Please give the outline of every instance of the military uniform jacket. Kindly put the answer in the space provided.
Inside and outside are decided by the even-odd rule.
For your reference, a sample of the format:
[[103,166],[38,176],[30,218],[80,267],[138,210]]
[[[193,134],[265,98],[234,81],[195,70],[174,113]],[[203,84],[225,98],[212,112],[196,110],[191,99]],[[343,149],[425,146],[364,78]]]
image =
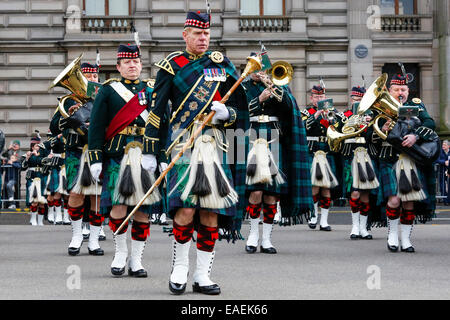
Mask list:
[[[204,69],[215,70],[222,70],[227,81],[221,82],[211,81],[213,86],[218,85],[215,98],[224,96],[232,86],[238,78],[235,68],[228,59],[217,52],[207,52],[203,55],[199,56],[179,51],[171,54],[156,64],[162,69],[158,71],[152,97],[151,106],[145,132],[144,141],[149,141],[152,146],[143,152],[158,155],[158,149],[162,149],[161,155],[162,161],[166,161],[176,137],[172,136],[174,132],[187,127],[193,122],[193,116],[199,112],[196,103],[186,102],[186,96],[197,96],[202,100],[200,86],[194,86],[204,74]],[[237,90],[230,97],[226,104],[230,115],[230,119],[217,125],[219,127],[232,127],[237,117],[237,109],[241,103],[237,102],[243,97],[243,90]],[[193,70],[184,78],[176,77],[180,70],[189,67]],[[210,113],[210,101],[203,113]],[[214,58],[213,54],[219,55],[222,59],[218,60]],[[206,96],[205,99],[212,99],[212,96]],[[169,109],[169,100],[172,104]]]
[[[91,163],[102,162],[105,155],[109,157],[122,157],[124,153],[124,149],[126,140],[125,134],[116,134],[110,141],[106,141],[105,134],[108,127],[115,116],[127,102],[110,86],[111,82],[106,82],[99,91],[95,99],[93,108],[91,112],[90,122],[88,134],[88,145],[89,155]],[[123,78],[119,81],[130,91],[135,95],[139,92],[147,88],[147,82],[139,80],[131,81]],[[144,128],[146,122],[141,116],[137,116],[127,127],[137,127],[136,136],[143,136],[138,132]],[[143,144],[145,150],[149,145]],[[147,101],[150,101],[150,97],[147,97]],[[149,110],[149,105],[146,109]]]
[[333,125],[339,132],[346,118],[342,112],[338,112],[334,107],[333,110],[336,115],[336,119],[335,123],[331,123],[321,115],[316,119],[314,115],[318,111],[315,107],[311,107],[307,109],[308,117],[304,116],[303,119],[306,117],[305,124],[306,131],[308,139],[308,144],[310,152],[314,152],[318,150],[329,152],[329,147],[327,143],[325,145],[327,134],[327,130],[330,125]]
[[252,80],[243,82],[244,89],[246,89],[249,112],[249,116],[252,117],[262,115],[275,116],[280,118],[284,115],[286,115],[286,110],[283,110],[283,108],[291,108],[290,104],[288,100],[287,96],[282,88],[278,87],[274,87],[277,93],[283,98],[279,101],[273,97],[270,98],[261,103],[259,101],[259,96],[266,88],[264,84],[260,82],[256,82]]

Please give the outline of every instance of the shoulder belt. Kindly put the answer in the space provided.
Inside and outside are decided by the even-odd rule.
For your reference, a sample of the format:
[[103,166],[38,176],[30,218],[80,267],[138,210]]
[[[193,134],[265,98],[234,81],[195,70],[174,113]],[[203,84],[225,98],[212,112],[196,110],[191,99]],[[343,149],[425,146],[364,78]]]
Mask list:
[[155,66],[156,66],[164,70],[173,75],[175,75],[175,73],[171,65],[170,61],[176,57],[181,55],[184,52],[180,51],[175,51],[177,52],[173,52],[166,57],[155,64]]
[[[128,103],[135,95],[129,90],[120,82],[113,82],[109,85],[116,91],[116,93],[120,95],[125,102]],[[140,116],[146,123],[148,116],[148,112],[145,108],[140,115]]]

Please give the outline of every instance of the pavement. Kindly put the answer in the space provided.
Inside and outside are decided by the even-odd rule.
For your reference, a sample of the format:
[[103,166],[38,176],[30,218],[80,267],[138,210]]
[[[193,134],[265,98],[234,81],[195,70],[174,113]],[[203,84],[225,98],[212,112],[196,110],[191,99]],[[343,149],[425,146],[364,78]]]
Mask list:
[[[372,230],[373,240],[349,240],[351,217],[346,208],[337,208],[330,214],[329,221],[334,231],[328,232],[309,229],[307,225],[285,227],[275,226],[272,236],[272,242],[279,252],[275,256],[260,253],[248,254],[244,251],[245,241],[229,243],[223,240],[216,243],[216,255],[211,278],[221,286],[222,294],[218,296],[208,296],[192,293],[191,280],[195,264],[195,242],[191,247],[190,262],[191,270],[186,294],[179,296],[170,295],[168,288],[168,281],[171,265],[171,237],[158,225],[152,226],[149,240],[143,256],[143,264],[149,274],[149,278],[113,277],[110,272],[110,265],[113,258],[114,246],[110,229],[106,228],[107,240],[100,242],[105,252],[104,256],[89,256],[86,241],[79,256],[69,256],[66,251],[71,235],[71,226],[44,225],[40,227],[28,225],[28,214],[16,212],[0,214],[0,299],[9,300],[25,299],[54,300],[165,300],[173,301],[264,300],[316,300],[357,299],[361,300],[422,299],[450,299],[450,292],[448,267],[450,263],[450,210],[443,206],[438,212],[438,219],[425,225],[415,225],[412,236],[415,253],[389,252],[386,247],[386,228],[376,228]],[[249,225],[245,222],[241,231],[245,237],[249,231]]]

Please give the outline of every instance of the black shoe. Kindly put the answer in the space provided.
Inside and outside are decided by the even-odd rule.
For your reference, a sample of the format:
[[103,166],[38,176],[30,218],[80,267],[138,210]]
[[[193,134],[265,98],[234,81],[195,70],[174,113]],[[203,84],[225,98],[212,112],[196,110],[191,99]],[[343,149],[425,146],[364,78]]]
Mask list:
[[112,267],[111,269],[111,273],[116,276],[120,276],[124,274],[125,270],[125,267],[121,268]]
[[316,223],[308,223],[309,228],[311,229],[315,229],[316,227]]
[[409,253],[415,252],[415,251],[414,247],[411,246],[405,249],[401,248],[401,252],[411,252]]
[[245,249],[246,252],[249,253],[254,253],[258,250],[257,249],[255,246],[246,246]]
[[79,248],[69,247],[68,250],[68,254],[74,256],[79,254],[80,252],[80,246]]
[[71,222],[63,222],[63,225],[71,225]]
[[220,288],[217,284],[215,284],[208,286],[200,286],[196,281],[193,285],[193,292],[204,293],[202,294],[213,295],[217,295],[221,293]]
[[352,234],[350,236],[351,241],[352,240],[356,240],[361,238],[361,236],[360,235]]
[[83,234],[83,238],[84,240],[88,240],[89,239],[89,235],[91,234]]
[[186,288],[186,283],[182,284],[174,283],[169,280],[169,289],[172,293],[176,295],[180,295],[184,293]]
[[88,251],[90,255],[100,256],[104,255],[104,250],[100,248],[98,248],[94,250],[92,250],[88,248]]
[[320,226],[320,231],[332,231],[331,227],[330,226],[324,227]]
[[368,235],[364,237],[360,236],[361,239],[368,240],[372,240],[373,239],[372,235],[368,234]]
[[398,246],[393,245],[391,246],[388,242],[387,246],[388,250],[392,252],[397,252],[398,250]]
[[169,223],[165,221],[166,222],[159,222],[159,225],[165,226],[170,224]]
[[144,278],[148,277],[147,272],[145,269],[140,269],[136,271],[132,271],[130,267],[128,270],[128,275],[133,277]]
[[100,235],[98,240],[101,241],[105,241],[106,240],[106,236],[104,236]]
[[267,248],[263,248],[262,246],[260,247],[261,253],[272,254],[276,254],[277,252],[277,250],[273,247]]

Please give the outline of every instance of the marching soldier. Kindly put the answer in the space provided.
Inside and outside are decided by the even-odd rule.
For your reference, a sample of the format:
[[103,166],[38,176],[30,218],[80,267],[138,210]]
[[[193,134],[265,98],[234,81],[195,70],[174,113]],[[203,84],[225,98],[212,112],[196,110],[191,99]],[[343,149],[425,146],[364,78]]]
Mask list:
[[[184,154],[168,174],[169,206],[168,214],[173,220],[173,261],[169,284],[170,291],[175,294],[181,294],[185,291],[189,269],[189,253],[194,227],[197,231],[197,267],[193,277],[193,291],[208,294],[220,294],[220,287],[209,278],[215,254],[215,243],[219,236],[218,227],[226,229],[236,213],[237,193],[234,189],[231,172],[227,159],[230,152],[225,133],[225,128],[233,128],[236,121],[240,106],[244,107],[244,90],[232,94],[226,105],[219,102],[238,79],[235,67],[222,53],[208,51],[210,36],[210,15],[197,12],[188,12],[184,27],[183,38],[186,44],[186,50],[172,53],[156,64],[160,69],[157,75],[151,109],[146,128],[146,142],[152,147],[148,149],[149,154],[144,156],[150,159],[157,156],[160,148],[164,148],[167,156],[182,146],[183,133],[187,132],[188,137],[201,124],[205,115],[212,110],[216,112],[212,120],[191,147],[191,156]],[[172,104],[172,109],[167,108],[169,100]],[[164,137],[166,130],[169,126],[167,137]]]
[[275,86],[264,71],[251,74],[250,79],[243,84],[247,97],[250,120],[250,151],[247,158],[247,193],[248,201],[247,212],[250,218],[250,232],[245,249],[248,253],[256,252],[259,239],[259,219],[261,211],[263,212],[263,223],[261,249],[261,253],[274,254],[278,253],[271,243],[271,235],[275,216],[277,212],[277,201],[281,199],[282,203],[283,213],[290,214],[291,219],[302,214],[307,214],[313,210],[311,199],[310,165],[307,152],[306,134],[297,104],[287,85],[283,86]]
[[[117,53],[117,69],[121,75],[121,79],[111,79],[103,84],[96,97],[91,116],[91,121],[89,129],[89,157],[90,169],[94,180],[98,181],[103,178],[102,185],[101,208],[111,208],[109,225],[114,234],[126,218],[128,210],[136,205],[153,183],[157,163],[156,156],[143,157],[141,153],[149,149],[157,154],[160,150],[150,141],[144,140],[145,123],[149,116],[148,103],[151,99],[152,81],[144,81],[140,80],[142,65],[139,47],[134,45],[119,45]],[[158,191],[144,201],[144,204],[133,218],[131,234],[131,252],[128,264],[128,275],[136,277],[147,277],[147,272],[142,265],[142,257],[150,229],[149,215],[153,213],[152,204],[159,202],[161,197]],[[125,271],[128,258],[127,231],[128,224],[114,237],[115,247],[115,252],[111,267],[111,273],[115,276],[121,276]]]
[[323,85],[313,86],[311,92],[310,99],[312,106],[307,109],[308,116],[304,116],[309,150],[312,160],[311,174],[312,192],[315,216],[310,221],[308,225],[312,229],[316,228],[318,216],[318,208],[321,207],[320,231],[332,231],[328,223],[328,214],[332,198],[331,189],[335,188],[340,184],[336,176],[336,165],[335,154],[330,151],[327,141],[327,130],[329,126],[333,126],[339,130],[343,123],[344,115],[331,106],[319,109],[320,101],[326,101],[325,89]]
[[[351,98],[353,108],[344,113],[350,115],[341,129],[342,138],[342,143],[335,147],[340,149],[343,160],[343,194],[349,201],[352,214],[352,229],[350,235],[350,239],[372,239],[372,235],[368,233],[368,221],[370,211],[376,209],[370,199],[376,199],[379,183],[377,178],[378,172],[377,160],[378,154],[378,145],[381,140],[369,124],[373,117],[373,113],[370,109],[362,115],[357,115],[356,105],[361,99],[365,92],[365,88],[353,87]],[[329,135],[327,139],[332,139]],[[345,140],[345,136],[350,137]]]
[[[383,197],[386,204],[386,213],[388,224],[388,237],[387,248],[393,252],[398,251],[399,245],[398,229],[401,229],[401,252],[415,252],[410,240],[413,224],[416,218],[424,222],[432,216],[435,208],[435,173],[433,167],[417,163],[401,149],[395,148],[387,141],[383,141],[379,155],[380,167],[380,181]],[[409,90],[407,79],[404,75],[395,74],[390,81],[389,94],[400,103],[405,102],[404,106],[412,106],[418,108],[419,112],[416,118],[417,126],[407,125],[413,129],[403,137],[401,148],[410,148],[420,141],[428,141],[434,132],[435,123],[428,113],[425,106],[420,99],[414,98],[408,102]],[[386,132],[391,131],[390,120],[383,125],[381,131]]]
[[47,220],[51,223],[59,225],[63,224],[62,195],[64,192],[64,184],[61,169],[64,163],[63,155],[65,146],[62,138],[62,134],[58,134],[60,135],[51,137],[43,143],[43,147],[49,152],[48,156],[43,159],[44,168],[48,168],[47,182],[46,187],[44,192],[47,196],[48,212]]
[[30,142],[30,150],[26,153],[24,161],[22,163],[22,169],[27,170],[26,177],[26,190],[27,198],[26,205],[30,207],[31,217],[30,221],[31,225],[35,226],[37,225],[42,226],[44,220],[46,200],[43,193],[46,183],[45,177],[42,173],[42,159],[46,156],[45,149],[41,150],[40,142],[42,142],[38,134],[37,136],[32,138]]
[[[88,251],[90,255],[103,255],[104,253],[99,244],[98,240],[104,218],[99,212],[99,208],[100,202],[98,196],[100,193],[100,189],[90,175],[89,164],[89,160],[87,156],[87,135],[89,124],[89,116],[92,107],[93,99],[90,99],[83,105],[70,96],[64,100],[64,103],[59,106],[52,119],[50,127],[52,134],[57,135],[62,134],[65,141],[65,161],[63,173],[67,182],[67,191],[69,192],[68,205],[68,211],[72,227],[72,238],[68,248],[68,255],[78,255],[83,241],[83,235],[82,231],[83,217],[86,213],[89,217],[90,225],[90,234],[88,246]],[[98,66],[87,63],[81,64],[81,71],[88,81],[98,82]],[[90,195],[90,207],[86,208],[85,201],[85,195]],[[88,213],[84,212],[89,209]]]

